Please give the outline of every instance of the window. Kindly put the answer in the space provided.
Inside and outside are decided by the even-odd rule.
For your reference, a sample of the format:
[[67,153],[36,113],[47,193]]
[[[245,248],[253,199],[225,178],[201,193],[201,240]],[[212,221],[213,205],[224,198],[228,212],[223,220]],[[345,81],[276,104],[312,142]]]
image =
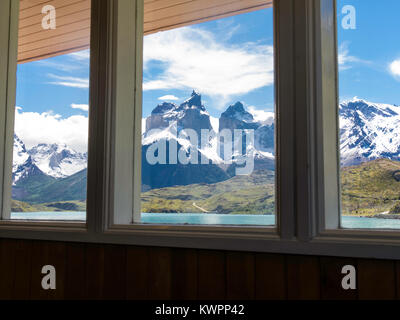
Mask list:
[[[162,31],[155,29],[149,19],[185,19],[194,13],[186,11],[195,5],[191,3],[177,5],[174,12],[167,8],[153,7],[150,3],[144,7],[143,88],[142,112],[141,219],[133,222],[160,224],[248,225],[275,225],[275,147],[273,11],[268,0],[246,13],[237,12],[241,1],[220,6],[214,3],[197,1],[204,11],[217,12],[224,9],[235,13],[222,18],[204,19],[209,21]],[[177,12],[182,12],[180,17],[174,18]]]
[[27,1],[21,0],[19,6],[17,72],[14,124],[12,167],[12,181],[7,187],[11,188],[11,213],[3,212],[3,216],[18,220],[86,220],[86,192],[88,144],[89,79],[90,1],[77,1],[54,6],[36,1]]
[[400,153],[398,127],[400,122],[399,91],[400,62],[398,38],[399,21],[396,14],[400,8],[399,2],[394,0],[384,1],[384,5],[368,1],[352,1],[350,6],[346,1],[338,0],[338,15],[339,111],[340,133],[341,194],[342,226],[346,228],[394,229],[400,228],[400,196],[400,181],[399,177],[400,163]]
[[[391,33],[396,20],[382,15],[388,11],[397,12],[397,3],[388,1],[388,7],[381,7],[374,1],[354,1],[356,29],[352,29],[353,9],[340,1],[328,0],[301,1],[285,0],[272,1],[260,0],[179,1],[161,0],[102,1],[76,0],[67,3],[56,0],[1,0],[0,8],[0,131],[6,133],[0,140],[0,237],[236,250],[400,259],[398,233],[394,228],[399,220],[353,217],[379,213],[384,218],[393,218],[397,207],[396,186],[398,173],[396,167],[396,122],[397,67],[396,44],[381,35]],[[53,143],[69,145],[68,150],[58,152],[51,163],[40,152]],[[23,190],[19,184],[24,174],[39,172],[37,182]],[[376,127],[368,124],[357,127],[354,119],[361,118],[368,111]],[[56,8],[56,29],[52,29],[50,7],[42,13],[43,2]],[[371,12],[380,17],[381,25],[361,30],[371,19]],[[41,122],[22,122],[32,116],[52,121],[54,130]],[[382,143],[373,151],[391,150],[375,155],[370,147]],[[372,40],[381,50],[370,49]],[[28,162],[35,170],[23,170]],[[41,128],[32,131],[32,125],[39,123]],[[373,61],[379,61],[381,67],[377,70]]]

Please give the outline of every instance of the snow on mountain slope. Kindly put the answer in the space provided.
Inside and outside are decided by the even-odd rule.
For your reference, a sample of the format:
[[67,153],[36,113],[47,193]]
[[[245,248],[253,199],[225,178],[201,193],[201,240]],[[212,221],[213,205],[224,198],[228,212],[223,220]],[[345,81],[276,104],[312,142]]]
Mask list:
[[32,162],[44,173],[55,178],[63,178],[74,174],[86,168],[87,166],[87,155],[77,152],[65,145],[53,144],[39,144],[28,151],[28,153],[32,158]]
[[340,129],[340,146],[341,164],[344,166],[355,165],[363,162],[381,158],[386,158],[394,160],[400,160],[400,106],[369,102],[358,98],[355,98],[351,100],[342,102],[339,107]]
[[19,138],[17,135],[14,135],[13,157],[13,172],[16,170],[19,165],[21,165],[27,161],[29,157],[29,154],[28,154],[24,143]]

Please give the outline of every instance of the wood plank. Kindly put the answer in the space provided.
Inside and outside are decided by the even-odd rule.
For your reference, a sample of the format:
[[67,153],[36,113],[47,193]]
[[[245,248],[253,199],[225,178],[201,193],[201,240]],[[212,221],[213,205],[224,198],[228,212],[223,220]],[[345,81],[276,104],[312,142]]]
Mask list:
[[342,268],[347,265],[352,265],[357,269],[357,262],[355,259],[347,258],[324,257],[320,258],[321,280],[321,298],[325,300],[354,300],[358,298],[358,294],[357,290],[350,290],[352,289],[344,290],[342,287],[342,280],[345,275],[342,272]]
[[30,43],[18,46],[18,54],[22,54],[25,52],[40,49],[47,47],[48,50],[53,50],[52,48],[58,45],[68,46],[68,43],[78,39],[85,38],[87,41],[87,38],[90,34],[90,28],[86,28],[78,31],[70,32],[68,34],[56,36],[55,37],[47,38]]
[[257,0],[260,4],[257,6],[245,7],[241,4],[237,2],[216,7],[204,9],[199,12],[190,12],[180,15],[162,18],[145,18],[144,27],[144,35],[156,32],[199,23],[219,19],[225,17],[236,15],[263,9],[271,7],[269,4],[265,4],[263,0]]
[[225,11],[224,13],[255,7],[262,5],[271,5],[270,1],[266,0],[221,0],[217,1],[213,0],[195,0],[183,3],[172,6],[168,6],[158,10],[145,12],[144,19],[145,24],[151,22],[159,21],[171,18],[178,20],[193,14],[195,20],[205,18],[209,16],[209,13],[214,11],[215,13]]
[[16,244],[15,251],[15,278],[13,288],[13,299],[21,300],[25,300],[29,299],[30,295],[30,287],[31,265],[31,261],[32,241],[26,240],[18,240]]
[[146,14],[147,12],[159,10],[164,8],[171,7],[181,4],[189,2],[191,2],[194,0],[167,0],[169,1],[163,0],[157,0],[153,1],[149,0],[145,0],[144,3],[144,13]]
[[149,295],[149,299],[160,300],[171,299],[171,249],[167,248],[157,248],[153,247],[148,249],[149,251],[149,278],[148,276],[149,281],[148,285]]
[[293,256],[291,255],[286,257],[287,265],[287,277],[288,299],[303,300],[315,300],[320,299],[320,271],[319,258],[311,256]]
[[396,275],[396,296],[397,300],[400,300],[400,261],[396,261],[395,264],[396,264],[395,269],[396,267],[395,273],[396,271],[395,277]]
[[148,249],[145,247],[127,247],[127,277],[126,282],[127,300],[144,300],[148,299],[149,295],[148,289],[149,277],[149,264]]
[[32,244],[31,272],[30,283],[30,299],[37,300],[44,300],[49,299],[48,291],[42,288],[41,283],[43,276],[42,271],[42,267],[50,264],[49,257],[49,243],[44,241],[34,241]]
[[8,300],[13,298],[13,288],[15,276],[15,255],[17,246],[17,242],[14,240],[0,239],[0,300]]
[[320,258],[321,269],[321,299],[328,300],[353,300],[357,299],[358,295],[357,290],[350,290],[352,289],[344,290],[342,287],[342,281],[344,276],[345,276],[342,272],[342,268],[347,265],[352,265],[357,269],[357,262],[355,259],[347,258],[325,257]]
[[253,253],[227,253],[226,256],[227,289],[227,300],[250,300],[254,299],[255,295],[255,257]]
[[106,245],[104,251],[104,287],[103,298],[111,300],[121,300],[126,299],[126,246]]
[[20,0],[20,8],[21,10],[25,10],[31,7],[36,6],[40,4],[43,4],[51,0]]
[[88,40],[85,36],[84,38],[75,40],[70,42],[66,45],[65,43],[56,45],[57,46],[52,46],[52,50],[50,51],[46,47],[34,50],[21,53],[18,54],[18,63],[25,63],[37,60],[48,58],[59,55],[70,53],[72,52],[84,50],[89,48],[88,44]]
[[78,12],[78,13],[59,18],[57,20],[57,24],[56,29],[52,29],[46,30],[42,28],[41,24],[37,23],[31,26],[24,28],[19,27],[18,39],[18,43],[21,44],[30,43],[29,39],[31,39],[36,35],[36,39],[40,39],[61,34],[66,34],[71,31],[73,31],[75,26],[80,23],[85,23],[82,29],[87,27],[88,20],[90,25],[90,9],[87,10]]
[[198,299],[203,300],[220,300],[226,298],[226,266],[225,255],[223,252],[207,250],[200,250],[198,253]]
[[255,298],[259,300],[282,300],[287,298],[286,271],[285,259],[283,255],[273,254],[256,254],[255,263],[256,263],[255,280],[256,287],[255,290]]
[[56,270],[56,290],[47,290],[48,298],[54,300],[60,300],[64,298],[65,289],[66,267],[67,262],[66,257],[67,259],[66,250],[66,243],[62,242],[47,242],[48,250],[48,264],[54,266]]
[[358,287],[359,299],[364,300],[387,300],[396,298],[396,284],[395,265],[394,261],[377,260],[367,259],[358,259],[357,262],[358,268],[357,272],[358,278]]
[[80,244],[71,243],[67,245],[66,252],[66,262],[67,260],[66,269],[65,292],[65,299],[78,300],[85,299],[86,293],[85,287],[86,279],[85,269],[86,257],[85,244]]
[[95,300],[102,299],[103,295],[104,287],[104,247],[101,245],[86,244],[86,252],[85,275],[85,289],[86,293],[85,295],[87,299]]
[[197,276],[198,270],[197,251],[193,249],[173,249],[172,254],[172,299],[177,300],[193,300],[197,299]]
[[[71,13],[80,11],[85,8],[89,5],[89,9],[91,4],[90,0],[67,0],[69,1],[61,0],[51,0],[44,3],[38,4],[26,9],[20,8],[19,17],[19,21],[22,23],[21,26],[33,25],[36,21],[40,23],[45,15],[41,13],[43,6],[47,5],[51,5],[55,7],[56,11],[56,19],[62,17]],[[26,21],[33,21],[33,17],[35,22],[28,24]]]

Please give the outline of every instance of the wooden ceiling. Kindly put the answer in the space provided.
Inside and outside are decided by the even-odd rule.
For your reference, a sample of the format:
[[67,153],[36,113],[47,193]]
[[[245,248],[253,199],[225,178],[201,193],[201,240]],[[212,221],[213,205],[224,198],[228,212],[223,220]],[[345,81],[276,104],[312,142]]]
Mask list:
[[[18,54],[18,63],[23,63],[81,50],[89,48],[90,38],[90,18],[91,0],[20,0],[19,27]],[[145,35],[160,31],[216,19],[265,8],[272,6],[272,0],[144,0],[144,31]],[[53,5],[56,9],[56,29],[43,30],[42,25],[43,16],[42,7],[46,5]]]

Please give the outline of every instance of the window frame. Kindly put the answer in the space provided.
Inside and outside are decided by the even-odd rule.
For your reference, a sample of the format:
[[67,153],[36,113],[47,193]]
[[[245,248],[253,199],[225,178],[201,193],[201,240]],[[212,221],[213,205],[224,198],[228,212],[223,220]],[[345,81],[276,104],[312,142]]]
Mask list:
[[[400,234],[396,231],[364,230],[339,230],[340,213],[338,151],[336,5],[336,0],[274,0],[275,93],[277,167],[276,172],[277,186],[276,199],[277,227],[228,227],[145,225],[121,225],[122,222],[130,222],[140,203],[140,189],[133,187],[140,184],[140,161],[141,131],[139,126],[134,126],[141,118],[141,71],[142,29],[141,0],[96,0],[92,6],[90,97],[91,111],[89,115],[89,141],[87,219],[85,223],[0,221],[0,238],[10,238],[157,246],[281,253],[396,259],[400,257]],[[0,6],[0,113],[6,117],[0,117],[0,131],[8,134],[6,139],[0,139],[0,204],[3,209],[7,198],[6,183],[11,171],[6,150],[11,150],[10,140],[15,96],[16,43],[13,37],[17,34],[15,0],[2,0]],[[135,149],[121,159],[121,150],[134,140]],[[115,213],[122,213],[121,220],[114,221]],[[119,198],[121,191],[133,196]],[[120,174],[124,167],[129,173]]]

